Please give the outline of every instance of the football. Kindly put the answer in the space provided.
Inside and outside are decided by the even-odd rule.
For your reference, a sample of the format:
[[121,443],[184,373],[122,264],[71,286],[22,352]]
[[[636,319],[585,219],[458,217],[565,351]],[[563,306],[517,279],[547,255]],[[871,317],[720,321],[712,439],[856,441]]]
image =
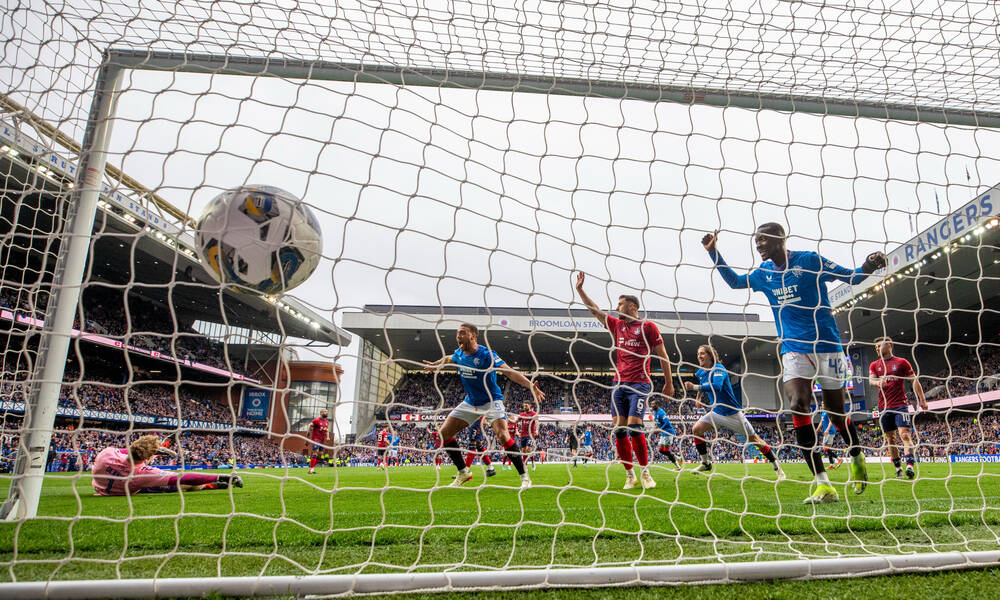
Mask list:
[[317,219],[310,208],[292,194],[277,187],[262,185],[248,185],[228,190],[218,195],[207,205],[196,226],[196,246],[199,257],[209,273],[220,283],[271,295],[289,291],[304,282],[317,267],[322,251],[322,236]]

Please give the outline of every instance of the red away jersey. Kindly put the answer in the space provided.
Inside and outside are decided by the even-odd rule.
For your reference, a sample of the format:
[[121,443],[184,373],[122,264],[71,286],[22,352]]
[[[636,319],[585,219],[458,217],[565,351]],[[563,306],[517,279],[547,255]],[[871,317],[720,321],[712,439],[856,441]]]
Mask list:
[[310,429],[310,439],[315,442],[325,442],[328,436],[329,427],[329,423],[328,419],[316,418],[311,422]]
[[639,383],[651,383],[650,372],[652,349],[664,342],[656,325],[650,321],[640,320],[634,320],[630,321],[607,316],[607,327],[611,333],[614,340],[616,352],[616,372],[614,380],[618,382]]
[[907,406],[908,404],[904,386],[905,382],[902,378],[913,377],[914,373],[910,363],[905,359],[897,357],[892,357],[888,359],[878,359],[870,364],[870,374],[876,377],[887,377],[879,388],[879,396],[878,409],[882,410]]
[[522,437],[537,436],[538,430],[538,422],[536,417],[537,413],[534,411],[527,411],[519,414],[519,419],[518,423],[519,429],[519,435]]
[[377,447],[387,447],[389,444],[388,440],[389,438],[389,434],[387,429],[383,429],[378,432],[377,437]]

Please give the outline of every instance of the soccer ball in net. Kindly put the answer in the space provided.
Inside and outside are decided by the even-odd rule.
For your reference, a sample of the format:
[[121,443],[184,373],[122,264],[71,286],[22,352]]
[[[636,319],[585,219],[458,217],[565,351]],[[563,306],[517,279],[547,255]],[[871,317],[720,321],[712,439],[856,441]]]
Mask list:
[[215,197],[205,209],[196,227],[196,245],[199,258],[217,281],[266,294],[278,294],[292,289],[304,282],[317,267],[322,250],[322,236],[317,219],[310,208],[289,192],[276,187],[261,185],[248,185],[228,190]]

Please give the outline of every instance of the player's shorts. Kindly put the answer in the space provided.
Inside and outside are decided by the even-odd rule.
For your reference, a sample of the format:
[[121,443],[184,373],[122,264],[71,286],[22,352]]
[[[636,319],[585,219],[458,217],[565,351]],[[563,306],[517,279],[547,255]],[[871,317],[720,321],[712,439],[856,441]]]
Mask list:
[[314,440],[312,440],[310,446],[311,444],[311,449],[314,451],[322,451],[327,449],[323,444],[322,442],[318,442]]
[[474,424],[479,418],[483,418],[487,424],[492,424],[495,420],[506,418],[506,413],[502,400],[495,400],[479,406],[475,406],[466,401],[461,402],[457,407],[450,412],[449,418],[453,417],[463,421],[470,425]]
[[576,442],[572,442],[568,444],[569,449],[572,451],[578,451],[580,445]]
[[580,452],[585,455],[589,455],[593,454],[593,446],[591,445],[585,445],[580,447]]
[[742,435],[748,439],[756,435],[756,431],[741,411],[731,415],[723,415],[713,411],[706,413],[698,421],[708,423],[713,426],[716,430],[723,429]]
[[909,411],[904,407],[884,409],[880,414],[879,421],[881,427],[884,432],[896,431],[897,429],[904,428],[908,429],[912,427],[912,420]]
[[476,452],[484,452],[486,444],[481,440],[477,440],[469,442],[469,450]]
[[535,444],[533,438],[529,436],[524,436],[519,438],[519,444],[521,448],[533,448]]
[[380,446],[376,448],[377,455],[380,457],[384,456],[387,450],[388,450],[388,446]]
[[627,382],[620,382],[615,384],[612,393],[611,411],[612,417],[625,416],[642,418],[645,413],[647,399],[652,389],[651,384],[642,382],[633,383]]
[[390,457],[398,457],[398,453],[399,453],[398,449],[394,448],[391,448],[389,453]]
[[668,449],[673,445],[676,436],[673,434],[665,433],[661,433],[658,442],[658,447]]
[[832,433],[827,433],[823,435],[822,442],[824,446],[832,446],[834,443],[836,438],[836,434]]
[[783,383],[796,379],[806,379],[818,383],[823,390],[835,390],[844,389],[850,374],[847,368],[847,360],[843,352],[823,353],[802,353],[790,352],[782,355]]

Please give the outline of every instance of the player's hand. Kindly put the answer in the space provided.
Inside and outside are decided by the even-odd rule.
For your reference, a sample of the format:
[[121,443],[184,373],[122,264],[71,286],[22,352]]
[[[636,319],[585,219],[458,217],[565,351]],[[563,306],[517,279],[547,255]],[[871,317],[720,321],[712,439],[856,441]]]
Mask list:
[[929,410],[928,404],[927,404],[926,400],[920,400],[919,405],[920,409],[925,411]]
[[668,398],[672,398],[674,393],[674,387],[671,381],[667,380],[664,384],[661,393]]
[[579,272],[576,279],[576,288],[578,291],[582,291],[585,279],[585,273]]
[[438,365],[438,361],[431,361],[423,360],[424,370],[431,371],[435,370]]
[[697,385],[692,382],[688,381],[686,381],[685,383],[684,381],[684,386],[687,391],[694,391],[699,388],[698,387]]
[[712,234],[707,234],[703,237],[701,242],[706,251],[711,252],[715,250],[719,231],[715,230]]
[[541,390],[536,382],[532,382],[531,390],[533,395],[538,402],[544,401],[545,397],[545,393]]
[[870,274],[877,270],[886,266],[887,262],[887,257],[883,252],[877,251],[879,252],[874,252],[868,255],[865,262],[862,267],[862,269],[865,273]]

